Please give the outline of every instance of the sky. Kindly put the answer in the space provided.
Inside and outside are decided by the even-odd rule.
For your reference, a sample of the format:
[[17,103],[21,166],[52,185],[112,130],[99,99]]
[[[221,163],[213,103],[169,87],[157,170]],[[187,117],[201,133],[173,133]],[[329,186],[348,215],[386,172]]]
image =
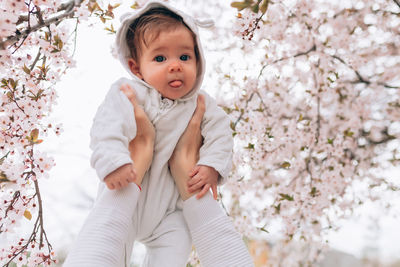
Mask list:
[[[113,82],[122,76],[128,77],[128,73],[123,69],[118,60],[112,57],[110,47],[114,37],[101,28],[81,25],[78,29],[78,37],[75,57],[78,67],[68,70],[68,72],[57,85],[58,101],[53,113],[54,120],[63,124],[64,132],[58,137],[50,135],[41,145],[40,149],[47,152],[55,158],[56,166],[51,170],[49,179],[41,180],[40,182],[44,204],[45,227],[51,243],[56,251],[62,252],[67,250],[71,245],[84,221],[96,196],[98,180],[94,171],[90,166],[89,160],[91,152],[89,148],[89,133],[93,117],[99,105]],[[332,247],[358,256],[362,256],[367,246],[376,247],[378,255],[386,259],[393,259],[400,256],[400,248],[397,243],[400,239],[399,218],[393,218],[393,214],[383,216],[373,211],[380,208],[370,205],[357,211],[357,219],[344,222],[341,230],[329,236],[330,243]],[[138,246],[136,254],[136,262],[140,261],[144,251],[142,246]],[[368,231],[368,229],[379,229],[379,232]],[[397,202],[398,211],[400,205]]]

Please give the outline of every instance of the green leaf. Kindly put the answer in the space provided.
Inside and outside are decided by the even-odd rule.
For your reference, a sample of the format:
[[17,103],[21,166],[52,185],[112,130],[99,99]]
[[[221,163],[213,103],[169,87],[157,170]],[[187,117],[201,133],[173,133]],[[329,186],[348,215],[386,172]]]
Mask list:
[[281,195],[281,200],[295,201],[293,200],[295,199],[291,196],[287,194],[285,194],[279,193],[280,197]]
[[353,137],[354,133],[355,132],[350,131],[350,129],[348,129],[344,131],[344,136],[349,137]]
[[138,9],[139,8],[139,4],[135,1],[135,3],[129,7],[132,9]]
[[8,80],[4,78],[1,80],[2,85],[0,86],[3,87],[3,88],[8,86]]
[[230,124],[230,128],[234,131],[235,131],[235,128],[236,126],[234,122],[231,122]]
[[269,233],[268,229],[267,231],[264,227],[260,228],[260,230],[264,232]]
[[31,72],[29,68],[24,64],[23,70],[26,74],[30,75],[30,71]]
[[279,214],[280,214],[280,211],[281,203],[277,204],[279,205],[273,206],[275,210],[276,213]]
[[231,7],[238,9],[238,11],[240,11],[246,8],[250,7],[251,3],[252,2],[246,1],[242,2],[233,2],[231,3]]
[[244,148],[247,149],[254,149],[255,147],[255,145],[251,143],[249,143],[247,147]]
[[264,0],[261,6],[260,5],[260,10],[264,15],[268,9],[269,1],[270,0]]
[[110,28],[108,27],[107,27],[104,29],[108,31],[112,34],[115,34],[116,33],[116,29],[115,31],[113,24],[111,24]]
[[229,114],[232,113],[232,109],[228,107],[224,107],[226,106],[222,107],[225,112],[225,113]]
[[282,163],[281,166],[282,168],[289,169],[291,165],[289,162],[286,161]]
[[252,12],[257,13],[258,13],[259,9],[259,4],[258,3],[254,5],[251,7]]
[[15,90],[18,84],[18,79],[16,82],[14,79],[10,78],[9,81],[10,84],[13,89]]
[[6,94],[10,101],[13,101],[13,97],[14,99],[12,92],[8,91],[10,92],[6,92],[8,93]]
[[61,51],[63,47],[64,44],[63,43],[60,37],[58,36],[60,35],[55,35],[54,38],[54,44],[57,48],[57,50]]
[[312,197],[316,197],[317,193],[317,191],[316,187],[312,187],[310,194]]
[[34,144],[40,144],[44,140],[38,139],[39,131],[38,129],[33,129],[30,134],[31,135],[26,137],[26,138],[32,146]]

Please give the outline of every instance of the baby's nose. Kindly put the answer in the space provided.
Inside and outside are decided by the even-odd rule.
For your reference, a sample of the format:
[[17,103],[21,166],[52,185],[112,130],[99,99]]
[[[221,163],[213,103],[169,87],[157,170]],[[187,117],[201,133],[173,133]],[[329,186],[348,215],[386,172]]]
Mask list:
[[181,64],[179,64],[179,63],[175,61],[173,62],[169,65],[169,72],[183,71],[182,70]]

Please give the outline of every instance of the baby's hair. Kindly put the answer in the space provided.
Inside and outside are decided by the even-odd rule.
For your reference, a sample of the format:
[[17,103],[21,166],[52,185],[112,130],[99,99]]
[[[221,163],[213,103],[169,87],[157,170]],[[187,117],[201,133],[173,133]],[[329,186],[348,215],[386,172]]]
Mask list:
[[178,28],[183,26],[187,28],[191,33],[193,37],[195,45],[195,53],[197,60],[199,55],[198,50],[197,43],[195,39],[195,35],[191,29],[186,25],[181,16],[165,8],[160,7],[158,8],[153,8],[147,11],[132,22],[130,25],[126,35],[126,40],[131,53],[132,58],[137,62],[139,58],[142,47],[144,45],[146,46],[157,38],[162,31],[172,31]]

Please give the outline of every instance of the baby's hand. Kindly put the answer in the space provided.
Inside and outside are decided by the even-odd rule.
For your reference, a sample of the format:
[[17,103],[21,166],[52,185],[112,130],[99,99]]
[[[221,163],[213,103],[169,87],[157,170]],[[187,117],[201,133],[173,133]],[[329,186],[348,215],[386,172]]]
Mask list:
[[205,195],[209,191],[210,187],[212,190],[214,199],[217,199],[217,186],[219,174],[214,168],[208,166],[202,165],[196,165],[193,169],[189,174],[190,178],[187,183],[188,187],[188,192],[190,193],[200,189],[202,190],[197,194],[197,199],[199,199]]
[[128,164],[126,164],[118,168],[109,174],[105,177],[104,181],[109,189],[120,189],[128,185],[128,183],[133,182],[136,180],[136,172],[134,168],[132,163]]

